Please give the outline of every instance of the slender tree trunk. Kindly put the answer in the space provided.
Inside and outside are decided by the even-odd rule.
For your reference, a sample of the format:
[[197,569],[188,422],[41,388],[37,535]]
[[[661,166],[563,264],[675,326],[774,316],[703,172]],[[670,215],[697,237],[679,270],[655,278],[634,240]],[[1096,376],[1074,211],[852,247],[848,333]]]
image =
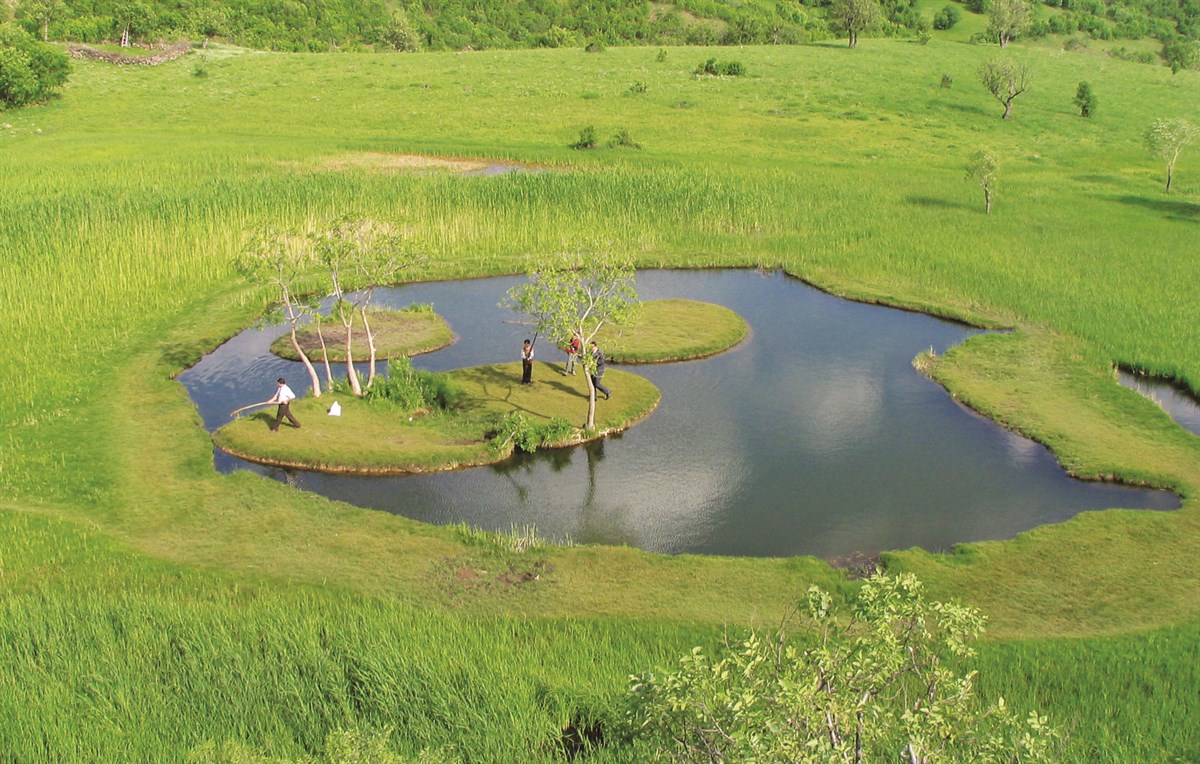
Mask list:
[[315,326],[320,344],[321,348],[322,360],[325,369],[327,388],[331,393],[333,389],[333,380],[331,367],[329,359],[328,350],[323,334],[323,331],[320,320],[317,320]]
[[202,43],[202,50],[206,50],[209,41],[209,37],[205,36]]
[[43,41],[48,43],[48,31],[49,19],[43,20],[42,29]]
[[297,336],[297,326],[300,316],[294,309],[289,297],[285,294],[285,307],[289,323],[291,343],[309,375],[314,397],[319,398],[322,393],[319,379],[316,371],[307,355],[299,344]]
[[367,316],[367,306],[364,304],[360,310],[369,352],[369,367],[366,387],[371,388],[376,375],[376,347],[374,341],[374,336],[371,330]]
[[991,191],[985,187],[984,191],[985,195],[985,214],[990,216],[990,209],[992,200],[991,195]]
[[588,396],[589,400],[586,424],[586,430],[594,429],[595,425],[596,390],[592,378],[591,372],[585,368],[585,374],[587,378],[587,382],[589,394]]
[[1012,99],[1010,98],[1004,102],[1005,110],[1002,119],[1007,120],[1011,118],[1012,104]]
[[857,32],[852,29],[848,31],[848,48],[857,48]]
[[1172,182],[1173,168],[1173,164],[1167,164],[1167,176],[1165,190],[1166,193],[1170,193],[1171,186]]
[[348,374],[348,380],[353,394],[360,398],[363,394],[354,366],[352,342],[352,328],[353,312],[350,312],[348,316],[343,313],[343,309],[339,307],[339,318],[341,319],[345,332],[346,363]]

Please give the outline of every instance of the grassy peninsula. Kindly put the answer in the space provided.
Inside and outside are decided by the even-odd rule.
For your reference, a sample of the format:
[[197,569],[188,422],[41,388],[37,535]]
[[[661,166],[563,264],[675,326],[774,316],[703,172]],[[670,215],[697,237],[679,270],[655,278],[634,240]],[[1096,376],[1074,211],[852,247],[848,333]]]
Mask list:
[[741,342],[749,332],[748,324],[733,311],[722,306],[690,300],[671,299],[646,301],[640,305],[637,320],[628,326],[608,326],[596,338],[610,362],[622,364],[655,363],[689,360],[717,354]]
[[[443,318],[424,306],[411,306],[403,310],[369,309],[368,318],[375,341],[377,359],[385,359],[431,352],[451,344],[454,339],[453,331]],[[346,361],[344,327],[336,317],[325,316],[321,329],[330,363]],[[297,329],[297,339],[302,349],[315,364],[322,359],[321,339],[315,326],[310,322]],[[360,317],[355,314],[352,322],[351,341],[356,362],[370,360],[366,334]],[[293,347],[289,335],[285,334],[272,343],[270,352],[289,360],[300,360]]]

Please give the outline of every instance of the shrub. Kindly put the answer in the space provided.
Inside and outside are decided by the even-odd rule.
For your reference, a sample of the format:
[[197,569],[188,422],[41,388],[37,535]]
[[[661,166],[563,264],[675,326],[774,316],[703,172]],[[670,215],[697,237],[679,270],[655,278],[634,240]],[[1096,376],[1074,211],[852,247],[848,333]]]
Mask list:
[[709,58],[695,69],[694,74],[698,76],[732,76],[730,77],[743,76],[745,73],[745,68],[743,64],[737,61],[732,61],[719,63],[715,58]]
[[609,148],[629,148],[640,149],[641,145],[634,141],[627,129],[620,129],[607,144]]
[[1075,105],[1079,107],[1081,111],[1081,116],[1088,117],[1092,115],[1097,104],[1097,100],[1088,82],[1080,82],[1074,100]]
[[595,127],[589,125],[581,130],[579,138],[575,143],[570,144],[570,148],[579,150],[594,149],[597,145],[597,137]]
[[660,49],[657,54],[655,60],[659,63],[663,63],[667,61],[667,54],[665,49]]
[[631,94],[643,94],[648,92],[648,86],[645,82],[639,81],[635,81],[630,87],[628,91]]
[[365,397],[368,401],[385,401],[408,411],[452,408],[461,399],[462,391],[452,383],[447,375],[413,369],[410,358],[402,357],[389,361],[387,376],[377,378],[372,386],[366,390]]
[[37,40],[15,24],[0,24],[0,108],[14,108],[47,100],[65,83],[70,70],[69,59],[65,53]]
[[943,88],[948,89],[953,86],[953,78],[948,74],[943,74],[941,78],[941,82],[940,86]]
[[489,447],[497,452],[504,452],[510,445],[515,449],[529,453],[536,451],[539,447],[548,446],[564,442],[575,432],[575,428],[566,420],[560,417],[556,417],[545,423],[532,422],[519,412],[513,411],[498,422],[489,440]]
[[207,60],[204,55],[200,55],[195,61],[193,69],[193,75],[198,78],[204,78],[208,76],[207,64]]
[[593,40],[593,41],[588,42],[584,49],[588,53],[600,53],[604,52],[605,48],[604,44],[598,41]]
[[961,17],[961,12],[955,4],[947,4],[933,17],[933,28],[940,30],[948,30],[954,27]]

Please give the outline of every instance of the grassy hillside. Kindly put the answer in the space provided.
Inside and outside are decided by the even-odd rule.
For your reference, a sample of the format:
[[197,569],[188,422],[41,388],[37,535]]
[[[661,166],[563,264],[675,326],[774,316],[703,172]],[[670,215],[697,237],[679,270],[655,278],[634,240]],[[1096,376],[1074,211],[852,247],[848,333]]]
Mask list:
[[[995,690],[1063,716],[1086,714],[1071,761],[1158,760],[1195,753],[1200,707],[1176,686],[1145,685],[1152,708],[1171,707],[1178,721],[1104,711],[1119,659],[1138,653],[1185,677],[1200,615],[1200,446],[1152,405],[1110,380],[1113,361],[1174,377],[1200,391],[1200,264],[1192,254],[1200,213],[1200,150],[1182,155],[1171,196],[1162,193],[1164,167],[1147,155],[1139,137],[1154,117],[1198,119],[1200,76],[1044,49],[1014,49],[1036,78],[1008,123],[974,74],[992,47],[865,40],[856,52],[837,46],[666,50],[622,49],[335,57],[210,50],[199,78],[194,56],[151,70],[81,62],[60,102],[3,116],[0,132],[0,313],[9,329],[0,393],[0,603],[7,655],[0,664],[0,748],[33,759],[68,750],[65,758],[150,760],[213,740],[238,740],[282,755],[314,750],[333,728],[392,726],[395,745],[406,752],[457,740],[469,761],[519,761],[594,698],[615,694],[627,674],[718,637],[722,624],[773,623],[794,593],[814,582],[843,593],[851,587],[822,561],[665,558],[623,548],[544,548],[520,555],[499,541],[347,507],[247,474],[215,475],[209,438],[172,374],[256,318],[265,296],[236,277],[232,262],[245,230],[355,213],[408,227],[430,257],[427,278],[515,271],[526,257],[604,239],[648,266],[778,266],[838,293],[1023,328],[949,353],[932,371],[974,406],[1049,443],[1079,474],[1120,475],[1176,488],[1186,499],[1178,513],[1097,512],[1005,542],[968,545],[954,555],[890,554],[889,565],[918,571],[936,594],[966,597],[990,614],[996,645]],[[551,171],[486,177],[376,169],[340,160],[367,152],[424,153],[537,162]],[[1000,192],[990,217],[962,165],[981,146],[1003,157]],[[568,149],[589,124],[603,139],[626,129],[643,149]],[[744,63],[745,78],[695,78],[691,72],[707,56]],[[1070,99],[1085,78],[1102,101],[1096,117],[1081,120]],[[1062,657],[1093,649],[1105,668],[1086,673]]]

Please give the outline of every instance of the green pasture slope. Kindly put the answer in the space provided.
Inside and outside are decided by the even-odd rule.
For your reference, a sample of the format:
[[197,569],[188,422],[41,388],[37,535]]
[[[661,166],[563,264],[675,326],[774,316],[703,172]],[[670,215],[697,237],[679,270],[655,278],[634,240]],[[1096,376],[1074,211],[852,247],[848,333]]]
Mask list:
[[[890,569],[917,571],[935,596],[966,598],[991,617],[980,687],[1022,708],[1038,707],[1069,728],[1068,762],[1193,761],[1200,755],[1200,442],[1111,378],[1113,361],[1173,377],[1200,391],[1200,146],[1179,160],[1174,194],[1163,195],[1164,167],[1146,155],[1139,136],[1154,117],[1200,118],[1200,75],[1019,46],[1005,54],[1029,63],[1035,81],[1009,123],[974,78],[978,64],[997,50],[935,40],[928,45],[866,39],[855,52],[838,45],[732,49],[629,49],[346,56],[209,51],[202,78],[192,56],[152,70],[79,62],[62,100],[41,108],[0,114],[0,309],[6,329],[0,385],[0,750],[19,761],[177,761],[202,744],[236,742],[281,758],[315,752],[333,729],[390,730],[390,745],[405,754],[449,744],[468,762],[552,760],[559,729],[617,697],[627,676],[721,637],[722,629],[775,623],[790,598],[814,582],[845,596],[854,586],[822,561],[671,558],[616,547],[518,548],[502,537],[420,524],[327,501],[248,474],[215,475],[209,439],[173,374],[253,320],[266,296],[234,275],[233,258],[245,230],[349,214],[379,217],[410,228],[429,257],[428,279],[519,271],[526,257],[604,241],[647,266],[776,266],[836,293],[1016,328],[1015,333],[978,338],[921,366],[978,409],[1051,445],[1073,472],[1171,486],[1185,498],[1180,512],[1099,511],[1004,542],[970,544],[947,556],[906,550],[885,556]],[[424,153],[538,162],[552,171],[491,177],[333,169],[339,157],[367,152]],[[962,169],[968,154],[986,146],[1004,159],[992,216]],[[643,149],[568,149],[589,124],[603,140],[624,128]],[[694,78],[692,69],[709,55],[745,64],[745,78]],[[1070,102],[1080,80],[1090,82],[1102,105],[1084,121]],[[592,760],[621,760],[618,748]]]

